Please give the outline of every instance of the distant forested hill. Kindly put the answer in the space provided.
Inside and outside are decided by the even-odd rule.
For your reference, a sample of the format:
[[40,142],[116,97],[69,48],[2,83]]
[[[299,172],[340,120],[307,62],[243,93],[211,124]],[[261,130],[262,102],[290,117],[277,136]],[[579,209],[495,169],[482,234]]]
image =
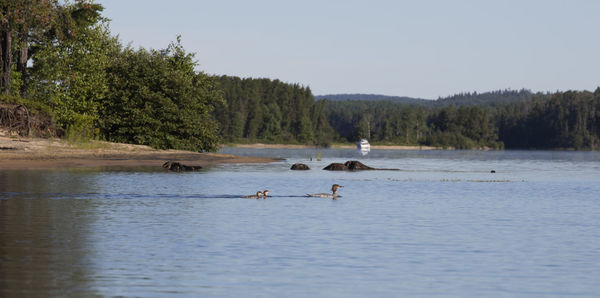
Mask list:
[[332,101],[391,101],[397,103],[434,107],[432,106],[446,106],[450,105],[461,106],[473,105],[484,106],[498,106],[510,103],[521,102],[530,99],[535,95],[540,96],[544,94],[535,94],[525,88],[520,90],[499,90],[482,93],[472,92],[468,92],[460,93],[445,97],[441,97],[435,100],[397,96],[392,96],[372,94],[341,94],[319,95],[314,98],[318,100],[325,99]]
[[316,100],[326,99],[330,101],[358,101],[362,100],[369,101],[391,101],[400,103],[425,105],[432,101],[430,100],[418,98],[405,97],[395,96],[379,95],[375,94],[331,94],[329,95],[321,95],[315,96]]
[[477,105],[480,106],[498,106],[511,103],[522,102],[531,99],[535,96],[544,96],[540,93],[535,94],[526,89],[519,90],[499,90],[482,93],[472,92],[461,93],[441,98],[441,97],[434,101],[435,105],[442,106],[447,106],[451,104],[457,106]]

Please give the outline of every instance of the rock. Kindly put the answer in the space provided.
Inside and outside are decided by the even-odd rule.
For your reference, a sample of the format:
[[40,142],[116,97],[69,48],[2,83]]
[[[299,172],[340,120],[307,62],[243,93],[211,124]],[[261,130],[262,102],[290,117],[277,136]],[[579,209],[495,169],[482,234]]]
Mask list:
[[323,170],[338,171],[345,171],[349,170],[347,166],[345,164],[339,163],[332,163],[330,164],[324,168],[323,169]]
[[350,170],[374,170],[375,168],[370,167],[358,161],[354,161],[356,160],[352,161],[347,161],[344,165]]
[[197,171],[203,168],[200,166],[189,166],[176,162],[175,162],[168,161],[163,164],[163,168],[165,168],[169,170],[170,171],[180,172],[187,171]]
[[307,165],[300,163],[296,163],[292,165],[290,169],[293,170],[310,170],[310,169]]
[[351,161],[346,161],[344,164],[340,163],[331,163],[326,167],[322,169],[324,170],[339,171],[350,171],[371,170],[376,170],[376,169],[368,166],[358,161],[353,160]]

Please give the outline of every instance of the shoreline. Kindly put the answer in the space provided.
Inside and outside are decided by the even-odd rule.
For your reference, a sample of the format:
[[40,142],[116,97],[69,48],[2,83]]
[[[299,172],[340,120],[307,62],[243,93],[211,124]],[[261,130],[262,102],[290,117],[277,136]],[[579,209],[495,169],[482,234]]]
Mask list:
[[154,149],[148,146],[96,141],[91,141],[79,144],[70,144],[60,139],[22,138],[0,136],[0,170],[37,169],[68,168],[97,167],[154,167],[161,170],[164,162],[169,161],[176,161],[186,165],[206,167],[220,164],[251,163],[264,163],[281,161],[283,159],[259,157],[249,157],[215,153],[202,153],[180,150],[162,150]]
[[[136,167],[153,167],[162,170],[162,164],[167,161],[176,161],[189,166],[196,166],[207,167],[222,164],[265,163],[281,161],[281,158],[251,157],[217,153],[202,153],[180,150],[164,150],[154,149],[148,146],[98,141],[90,141],[82,143],[71,143],[58,139],[0,136],[0,170],[39,169],[97,167],[125,168]],[[238,148],[267,149],[315,149],[317,146],[305,145],[252,143],[254,144],[229,144],[223,145]],[[424,146],[373,145],[371,149],[396,150],[443,150],[443,148]],[[341,145],[337,144],[330,147],[336,149],[356,149],[354,145]]]
[[[227,146],[237,148],[264,149],[321,149],[323,148],[312,145],[279,144],[252,143],[253,144],[227,144]],[[444,149],[440,147],[424,146],[391,145],[370,145],[371,149],[386,150],[450,150],[448,149]],[[332,145],[328,148],[337,149],[356,149],[356,145],[341,145]]]

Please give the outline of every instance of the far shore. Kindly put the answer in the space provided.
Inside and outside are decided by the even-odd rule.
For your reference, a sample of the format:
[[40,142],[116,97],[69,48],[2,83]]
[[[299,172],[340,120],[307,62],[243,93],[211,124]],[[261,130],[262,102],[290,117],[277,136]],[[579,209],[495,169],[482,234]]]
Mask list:
[[[240,148],[246,148],[261,149],[265,148],[280,149],[307,149],[322,148],[314,145],[306,145],[284,144],[273,144],[253,143],[251,144],[228,144],[227,146],[235,147]],[[424,146],[417,146],[395,145],[371,145],[370,148],[372,149],[387,150],[441,150],[444,149],[440,147]],[[350,145],[352,144],[345,145],[335,144],[328,147],[335,149],[356,149],[356,145]]]

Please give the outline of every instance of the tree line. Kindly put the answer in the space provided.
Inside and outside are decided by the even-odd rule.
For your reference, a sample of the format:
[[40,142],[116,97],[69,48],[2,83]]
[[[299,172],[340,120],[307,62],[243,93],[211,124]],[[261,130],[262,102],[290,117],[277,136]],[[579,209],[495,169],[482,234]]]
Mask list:
[[345,141],[355,141],[361,138],[367,138],[374,142],[388,144],[425,145],[466,149],[478,148],[537,149],[559,149],[598,150],[600,141],[600,87],[593,92],[585,91],[574,91],[534,94],[524,90],[514,91],[506,90],[478,94],[464,93],[442,99],[450,104],[439,103],[427,106],[420,104],[410,104],[389,100],[359,100],[333,101],[327,103],[327,117],[338,136]]
[[425,145],[448,148],[467,149],[481,148],[510,149],[598,149],[600,134],[600,88],[594,92],[575,91],[535,94],[527,90],[500,90],[482,93],[462,93],[439,99],[431,103],[424,104],[413,100],[406,101],[402,99],[369,95],[364,99],[359,95],[336,95],[333,101],[324,96],[315,101],[308,88],[267,79],[243,79],[235,77],[222,76],[217,79],[227,104],[217,108],[216,115],[221,127],[221,137],[233,142],[276,142],[326,145],[335,142],[355,142],[363,137],[369,139],[372,143],[406,145]]
[[600,143],[600,86],[594,92],[584,91],[576,91],[558,92],[548,96],[540,96],[524,102],[507,105],[497,109],[495,116],[498,129],[498,139],[503,142],[506,148],[517,149],[565,149],[588,150],[598,150]]
[[444,97],[439,97],[435,100],[419,98],[380,95],[374,94],[332,94],[315,96],[316,99],[327,99],[331,101],[391,101],[396,103],[400,103],[426,107],[443,107],[451,105],[459,106],[468,105],[472,105],[489,106],[494,107],[530,99],[534,96],[545,95],[541,93],[535,94],[526,89],[516,90],[506,89],[504,90],[496,90],[482,93],[474,92],[464,92]]
[[456,107],[452,105],[445,107],[425,107],[418,105],[410,105],[389,101],[335,101],[327,103],[327,114],[333,127],[342,139],[346,141],[355,141],[361,138],[366,138],[375,143],[388,144],[415,145],[423,145],[464,149],[489,147],[494,148],[502,148],[502,144],[497,140],[497,131],[494,125],[493,118],[489,110],[478,106],[464,106]]

